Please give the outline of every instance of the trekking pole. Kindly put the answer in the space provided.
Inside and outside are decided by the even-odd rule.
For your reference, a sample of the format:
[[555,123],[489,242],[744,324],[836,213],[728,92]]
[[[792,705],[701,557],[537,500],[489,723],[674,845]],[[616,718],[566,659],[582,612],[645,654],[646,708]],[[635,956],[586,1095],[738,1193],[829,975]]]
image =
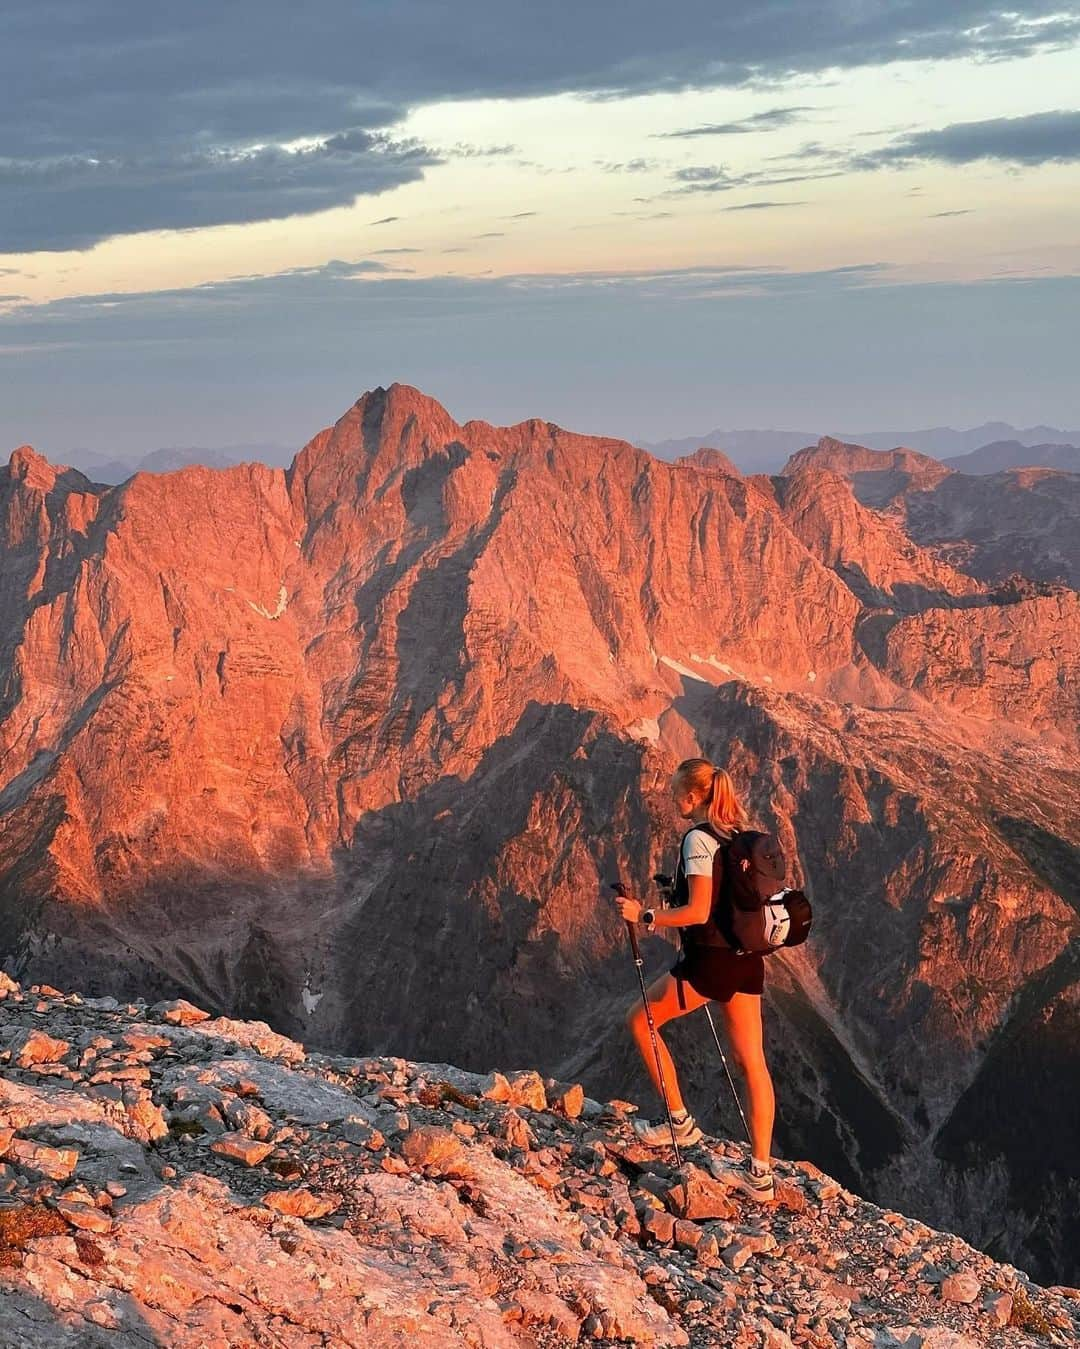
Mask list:
[[660,1056],[656,1030],[649,1003],[643,971],[643,964],[634,924],[627,920],[626,924],[633,953],[634,962],[637,969],[644,1008],[657,1069],[658,1077],[677,1167],[682,1167],[682,1161],[676,1137],[675,1127],[670,1108],[667,1088]]
[[727,1079],[739,1111],[748,1140],[752,1147],[752,1140],[749,1128],[737,1090],[729,1070],[722,1046],[712,1015],[710,1006],[706,1003],[705,1010]]

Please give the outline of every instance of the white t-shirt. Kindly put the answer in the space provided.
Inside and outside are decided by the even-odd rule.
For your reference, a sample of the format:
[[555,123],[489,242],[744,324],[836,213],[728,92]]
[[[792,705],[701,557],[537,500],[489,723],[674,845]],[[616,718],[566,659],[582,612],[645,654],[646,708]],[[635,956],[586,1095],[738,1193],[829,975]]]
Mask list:
[[684,874],[712,876],[714,855],[721,844],[704,829],[693,827],[685,835],[682,842],[682,859]]

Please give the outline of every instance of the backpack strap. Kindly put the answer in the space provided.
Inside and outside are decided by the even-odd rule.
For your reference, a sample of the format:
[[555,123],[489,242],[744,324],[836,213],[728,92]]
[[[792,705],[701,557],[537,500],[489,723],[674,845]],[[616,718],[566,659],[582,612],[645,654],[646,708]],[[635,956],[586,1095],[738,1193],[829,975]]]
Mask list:
[[[718,832],[708,821],[694,827],[702,828],[720,844],[714,856],[712,906],[709,920],[732,950],[739,951],[743,948],[735,935],[733,906],[730,900],[730,871],[728,854],[731,844],[738,835],[738,830],[727,840],[723,839]],[[717,867],[717,857],[721,863]]]

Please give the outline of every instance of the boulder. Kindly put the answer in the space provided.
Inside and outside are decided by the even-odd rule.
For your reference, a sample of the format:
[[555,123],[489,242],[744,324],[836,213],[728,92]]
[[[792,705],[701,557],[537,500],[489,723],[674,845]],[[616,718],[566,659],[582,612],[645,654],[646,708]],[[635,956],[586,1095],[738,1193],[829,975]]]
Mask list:
[[939,1294],[942,1300],[960,1304],[969,1304],[975,1302],[980,1296],[981,1286],[977,1277],[971,1271],[959,1271],[944,1278],[939,1286]]
[[729,1188],[700,1167],[690,1164],[685,1164],[675,1175],[663,1196],[667,1208],[677,1217],[699,1221],[707,1219],[732,1219],[739,1209],[730,1197]]
[[315,1221],[336,1211],[342,1203],[339,1196],[317,1195],[303,1186],[292,1189],[272,1191],[263,1196],[263,1202],[266,1206],[280,1213],[311,1221]]
[[29,1068],[36,1065],[56,1062],[64,1058],[71,1048],[68,1041],[52,1037],[41,1030],[31,1029],[18,1033],[11,1045],[12,1062],[19,1068]]
[[402,1157],[410,1167],[416,1170],[425,1170],[444,1175],[463,1174],[468,1170],[466,1151],[461,1141],[451,1130],[434,1126],[420,1126],[409,1130],[402,1138],[400,1149]]
[[170,1001],[161,1001],[150,1008],[149,1015],[171,1024],[182,1026],[189,1026],[211,1019],[211,1014],[182,999]]
[[216,1139],[211,1145],[211,1150],[215,1153],[250,1167],[258,1165],[273,1151],[273,1143],[262,1142],[238,1133],[228,1133]]

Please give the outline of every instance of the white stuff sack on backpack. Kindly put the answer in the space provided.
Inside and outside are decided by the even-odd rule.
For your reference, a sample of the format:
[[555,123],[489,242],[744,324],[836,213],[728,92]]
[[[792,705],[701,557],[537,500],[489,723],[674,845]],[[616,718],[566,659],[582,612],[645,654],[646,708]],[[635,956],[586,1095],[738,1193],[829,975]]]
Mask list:
[[785,889],[771,896],[763,903],[761,913],[765,945],[772,947],[784,946],[791,931],[791,914],[785,902],[789,890]]

